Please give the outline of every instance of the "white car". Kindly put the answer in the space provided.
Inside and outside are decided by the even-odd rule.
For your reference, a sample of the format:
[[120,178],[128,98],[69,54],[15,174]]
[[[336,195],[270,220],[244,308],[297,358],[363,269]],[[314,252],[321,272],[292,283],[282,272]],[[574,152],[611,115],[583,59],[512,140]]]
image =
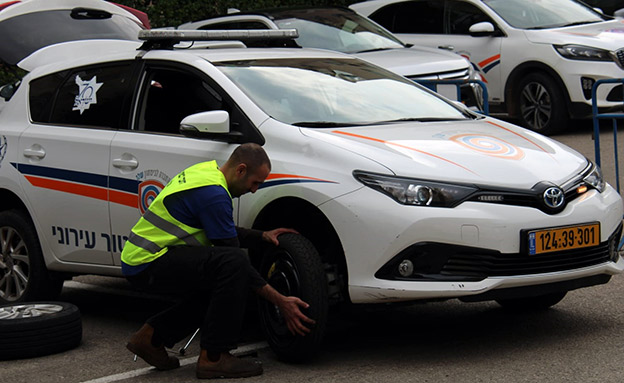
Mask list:
[[213,159],[222,165],[237,145],[245,141],[263,144],[272,161],[272,173],[257,192],[234,201],[235,219],[239,226],[260,229],[293,227],[302,235],[282,235],[279,247],[250,250],[250,257],[266,280],[286,295],[297,295],[310,304],[308,313],[317,323],[307,337],[292,337],[277,310],[264,301],[259,311],[268,342],[283,360],[302,360],[319,350],[330,305],[459,299],[467,301],[495,300],[507,308],[548,308],[562,299],[569,290],[605,283],[624,269],[624,260],[618,253],[623,211],[622,200],[591,161],[562,144],[523,128],[475,113],[403,77],[355,57],[325,50],[282,48],[240,48],[241,43],[216,42],[212,48],[174,48],[180,40],[295,38],[297,31],[140,31],[144,41],[94,40],[68,42],[45,47],[18,62],[28,72],[17,88],[2,92],[9,100],[0,114],[0,303],[50,298],[60,291],[63,279],[78,274],[121,276],[120,254],[132,226],[171,178],[191,164]]
[[[426,86],[453,100],[460,100],[467,105],[481,111],[487,110],[484,104],[482,84],[477,83],[482,79],[466,58],[444,50],[403,43],[383,27],[347,8],[339,7],[292,7],[234,13],[209,19],[181,24],[178,29],[187,30],[270,29],[297,29],[299,37],[294,40],[300,47],[326,49],[351,54],[418,82],[427,81]],[[438,81],[455,82],[450,84]]]
[[[624,24],[575,0],[544,0],[538,1],[516,0],[373,0],[350,5],[351,8],[381,24],[407,42],[435,47],[444,47],[469,58],[487,83],[491,111],[505,112],[517,118],[523,126],[545,134],[551,134],[566,129],[569,118],[591,117],[592,87],[597,80],[624,77]],[[614,107],[621,108],[623,94],[622,85],[611,84],[598,87],[597,106],[601,112]]]

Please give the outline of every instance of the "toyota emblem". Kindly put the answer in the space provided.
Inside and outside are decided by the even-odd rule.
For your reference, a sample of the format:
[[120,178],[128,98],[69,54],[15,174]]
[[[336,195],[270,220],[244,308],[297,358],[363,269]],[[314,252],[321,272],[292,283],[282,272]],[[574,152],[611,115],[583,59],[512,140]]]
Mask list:
[[558,208],[562,206],[564,202],[564,193],[560,188],[556,187],[550,187],[544,191],[543,195],[544,203],[549,207],[554,209]]

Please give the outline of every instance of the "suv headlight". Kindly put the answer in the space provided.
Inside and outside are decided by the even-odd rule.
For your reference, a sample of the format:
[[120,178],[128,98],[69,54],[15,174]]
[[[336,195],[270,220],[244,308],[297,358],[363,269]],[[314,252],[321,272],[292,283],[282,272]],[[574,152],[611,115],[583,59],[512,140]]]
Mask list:
[[458,205],[478,190],[475,186],[457,185],[392,176],[378,174],[359,171],[354,171],[353,174],[356,179],[365,185],[385,194],[392,198],[399,203],[406,205],[442,207],[453,207]]
[[594,164],[593,168],[590,173],[590,174],[584,177],[583,181],[590,187],[595,189],[600,193],[604,191],[606,184],[603,177],[600,167]]
[[610,51],[602,49],[591,47],[579,45],[554,45],[554,47],[560,55],[566,58],[576,60],[603,61],[614,61],[613,57]]

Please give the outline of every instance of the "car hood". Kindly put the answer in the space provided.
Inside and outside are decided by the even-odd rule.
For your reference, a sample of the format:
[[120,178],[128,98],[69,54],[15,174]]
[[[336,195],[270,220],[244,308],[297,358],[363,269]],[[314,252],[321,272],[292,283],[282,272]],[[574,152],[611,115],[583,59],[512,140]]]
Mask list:
[[368,52],[357,53],[353,55],[404,76],[424,78],[441,73],[468,69],[469,65],[466,59],[456,54],[438,49],[423,47],[419,47],[388,49]]
[[545,30],[529,30],[525,31],[528,40],[534,43],[553,44],[577,44],[611,50],[617,50],[624,47],[624,20],[613,20],[605,22]]
[[[434,122],[411,122],[360,127],[315,129],[301,128],[303,134],[323,141],[367,158],[388,168],[389,172],[400,176],[439,181],[455,182],[521,189],[529,189],[541,181],[549,181],[560,185],[582,171],[589,163],[585,157],[556,141],[508,123],[489,118],[477,120]],[[361,169],[352,169],[367,171],[364,164]]]

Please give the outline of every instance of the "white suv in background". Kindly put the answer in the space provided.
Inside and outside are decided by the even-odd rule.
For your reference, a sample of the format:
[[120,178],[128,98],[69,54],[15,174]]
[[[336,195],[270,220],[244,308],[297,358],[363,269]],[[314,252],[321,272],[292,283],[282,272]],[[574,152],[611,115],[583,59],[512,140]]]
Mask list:
[[[547,308],[559,302],[570,290],[606,283],[624,268],[618,248],[622,227],[623,206],[619,194],[603,181],[599,169],[584,156],[548,138],[517,126],[475,113],[399,75],[355,57],[325,50],[282,48],[245,48],[240,41],[295,38],[295,30],[219,31],[140,31],[145,42],[110,40],[84,40],[57,44],[38,50],[18,63],[29,72],[16,87],[3,92],[8,102],[0,113],[0,303],[50,298],[60,293],[64,279],[79,274],[121,275],[120,253],[133,225],[170,179],[190,165],[211,159],[222,165],[240,142],[262,143],[272,161],[272,172],[257,193],[234,200],[234,215],[237,225],[264,230],[291,226],[302,235],[280,235],[280,246],[249,250],[250,259],[269,283],[286,295],[297,295],[310,304],[307,313],[317,323],[307,337],[292,337],[277,309],[263,300],[258,313],[269,344],[281,359],[302,360],[318,351],[324,334],[330,305],[459,299],[466,301],[495,300],[507,308]],[[195,48],[175,49],[180,40],[228,38],[237,42],[198,43]]]
[[[597,80],[624,77],[624,23],[604,15],[578,1],[572,0],[543,0],[539,1],[511,0],[371,0],[349,6],[387,28],[406,42],[434,47],[443,47],[469,58],[487,83],[491,111],[504,111],[518,118],[522,125],[544,134],[552,134],[566,129],[569,118],[591,117],[592,87]],[[597,105],[601,111],[622,106],[623,91],[621,83],[598,86]]]

